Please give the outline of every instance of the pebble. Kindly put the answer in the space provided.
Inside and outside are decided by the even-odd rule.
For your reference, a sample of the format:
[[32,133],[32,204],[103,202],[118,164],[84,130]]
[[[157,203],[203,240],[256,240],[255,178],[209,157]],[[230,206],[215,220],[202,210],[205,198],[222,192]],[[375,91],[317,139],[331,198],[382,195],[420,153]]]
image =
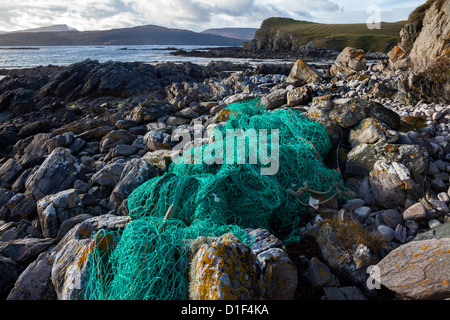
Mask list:
[[354,198],[347,201],[343,206],[343,208],[350,212],[352,212],[356,209],[361,207],[364,206],[365,202],[364,200],[358,198]]
[[431,219],[428,221],[428,225],[430,229],[433,229],[437,227],[442,224],[439,220],[435,219]]
[[445,202],[447,204],[449,204],[450,202],[450,198],[449,194],[445,192],[442,192],[438,194],[437,197],[439,200]]
[[388,209],[382,212],[383,219],[386,225],[390,226],[391,228],[395,228],[398,226],[396,225],[402,224],[403,220],[402,215],[396,210],[392,209]]
[[391,227],[384,225],[379,225],[377,228],[378,231],[383,238],[386,242],[390,242],[390,241],[394,240],[395,236],[395,232]]
[[366,206],[362,206],[354,210],[354,213],[360,217],[364,219],[366,219],[371,212],[371,208]]
[[403,213],[403,219],[406,220],[411,220],[409,219],[416,221],[423,219],[426,217],[426,210],[422,203],[417,203],[406,209]]

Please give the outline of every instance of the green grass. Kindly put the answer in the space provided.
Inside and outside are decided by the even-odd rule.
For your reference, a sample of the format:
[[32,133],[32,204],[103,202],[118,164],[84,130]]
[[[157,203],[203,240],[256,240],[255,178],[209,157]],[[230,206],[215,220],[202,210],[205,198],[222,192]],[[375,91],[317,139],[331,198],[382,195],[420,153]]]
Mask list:
[[257,31],[262,35],[268,32],[272,34],[280,30],[286,39],[292,39],[293,45],[305,45],[313,40],[316,47],[328,47],[340,50],[348,46],[374,52],[388,52],[400,39],[399,32],[405,24],[405,21],[390,23],[381,23],[381,29],[369,29],[365,23],[359,24],[323,24],[296,20],[285,18],[269,18],[264,21],[261,29]]

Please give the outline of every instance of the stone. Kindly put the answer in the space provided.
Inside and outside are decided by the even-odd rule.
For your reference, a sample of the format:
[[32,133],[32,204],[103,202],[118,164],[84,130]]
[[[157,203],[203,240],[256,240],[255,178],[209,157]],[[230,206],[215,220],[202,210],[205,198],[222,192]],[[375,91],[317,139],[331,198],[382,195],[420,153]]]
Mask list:
[[141,104],[140,104],[131,111],[130,115],[125,118],[135,122],[138,124],[143,124],[155,121],[159,118],[166,115],[176,112],[178,109],[173,105],[168,103],[147,101]]
[[204,239],[205,243],[200,245],[193,258],[191,264],[189,298],[193,300],[228,300],[259,299],[263,298],[264,288],[256,264],[256,258],[249,247],[239,241],[231,234],[226,234],[218,238],[208,239]]
[[296,267],[285,251],[280,248],[271,248],[262,252],[257,255],[257,260],[261,269],[265,292],[265,297],[270,300],[291,300],[294,298],[297,286],[298,279],[297,278],[297,271]]
[[343,209],[345,209],[350,212],[352,212],[356,209],[361,207],[364,206],[365,202],[363,199],[356,198],[348,200],[343,206]]
[[361,292],[359,288],[354,286],[349,286],[345,287],[324,287],[323,289],[327,300],[367,300]]
[[372,271],[375,269],[379,272],[379,279],[381,284],[401,296],[410,299],[444,299],[450,297],[450,290],[448,274],[448,266],[450,262],[450,238],[443,238],[408,242],[392,251],[380,261]]
[[53,261],[50,256],[50,252],[53,247],[49,247],[46,251],[40,254],[37,259],[30,264],[20,275],[15,283],[13,288],[8,295],[7,300],[57,300],[57,297],[55,289],[51,280],[51,273]]
[[382,237],[386,242],[389,242],[393,240],[395,236],[395,232],[391,227],[384,225],[379,225],[377,228],[378,231]]
[[431,219],[428,221],[428,225],[430,229],[433,229],[437,227],[442,224],[439,220],[435,219]]
[[387,209],[382,212],[382,216],[384,221],[386,225],[394,229],[398,226],[396,225],[400,225],[403,223],[403,219],[401,214],[396,210],[392,209]]
[[309,262],[307,272],[309,279],[313,288],[321,288],[325,286],[332,286],[336,285],[336,280],[335,276],[330,272],[332,271],[327,266],[314,256]]
[[0,254],[4,256],[12,259],[18,263],[26,265],[33,261],[40,253],[44,251],[54,243],[54,239],[46,238],[42,239],[34,238],[25,238],[23,239],[18,239],[5,242],[0,242]]
[[48,152],[46,144],[46,141],[50,138],[51,134],[45,133],[40,133],[29,138],[33,138],[24,149],[22,154],[18,153],[15,154],[15,159],[20,162],[23,168],[28,168],[32,167],[41,163],[45,154]]
[[175,141],[172,141],[172,135],[169,134],[166,130],[167,129],[156,129],[148,132],[143,138],[147,145],[150,151],[154,151],[162,149],[172,149],[179,142]]
[[362,206],[354,210],[354,212],[357,216],[363,218],[361,219],[366,219],[369,215],[371,212],[371,208],[366,206]]
[[18,222],[23,219],[32,220],[32,219],[36,212],[36,204],[34,200],[30,197],[21,193],[18,193],[9,199],[9,200],[0,210],[0,216],[3,220],[8,221],[16,221]]
[[294,89],[287,92],[287,98],[286,102],[288,106],[289,107],[293,107],[301,105],[305,105],[312,101],[313,92],[312,91],[308,86],[303,86]]
[[426,210],[422,203],[419,202],[408,208],[403,212],[403,220],[408,220],[410,219],[415,221],[419,221],[425,218],[426,218]]
[[119,181],[122,173],[125,166],[125,160],[119,160],[112,163],[109,163],[102,168],[93,175],[90,180],[91,180],[92,185],[97,185],[114,187]]
[[441,224],[430,230],[420,233],[415,236],[414,241],[418,241],[432,239],[450,238],[450,222],[446,222]]
[[105,153],[109,151],[112,148],[120,144],[131,144],[135,138],[133,135],[129,134],[126,130],[121,129],[119,130],[114,130],[109,132],[104,136],[100,142],[100,152]]
[[265,109],[271,110],[281,106],[281,105],[286,104],[287,100],[287,90],[285,89],[277,89],[266,95],[261,98],[261,103],[267,108]]
[[301,60],[297,60],[294,64],[288,77],[286,81],[292,83],[296,86],[298,86],[310,83],[317,83],[322,81],[322,78],[320,74]]
[[0,274],[2,275],[0,278],[0,296],[6,294],[13,286],[19,276],[21,271],[23,270],[19,264],[12,259],[4,256],[0,253]]
[[447,192],[442,192],[438,194],[437,197],[439,200],[444,202],[448,205],[450,202],[450,197]]
[[125,228],[131,220],[128,216],[118,216],[107,214],[85,220],[71,229],[55,247],[51,252],[52,267],[51,274],[51,280],[55,288],[58,300],[84,300],[86,289],[89,279],[88,257],[92,249],[96,247],[106,256],[111,252],[118,240],[111,235],[108,231],[114,231]]
[[395,226],[394,235],[395,239],[402,243],[405,243],[407,238],[407,231],[405,227],[400,224],[397,224],[396,228]]
[[259,228],[257,229],[247,229],[245,230],[251,240],[251,244],[250,248],[251,248],[255,255],[257,255],[262,252],[272,248],[280,248],[283,244],[283,242],[277,238],[271,233],[265,229]]
[[43,235],[50,238],[56,238],[61,225],[64,221],[82,213],[83,213],[82,203],[77,189],[68,189],[55,194],[49,195],[41,199],[37,203],[37,210],[39,217]]
[[360,71],[366,70],[366,60],[365,55],[363,50],[352,48],[347,46],[338,56],[335,61],[330,70],[331,75],[335,75],[341,72],[345,74]]
[[49,194],[53,194],[72,187],[74,182],[82,175],[82,169],[77,160],[67,148],[56,148],[46,159],[37,170],[29,175],[25,183],[26,191],[32,195],[34,199],[38,200]]
[[380,142],[389,143],[397,143],[398,137],[395,131],[391,130],[384,124],[378,120],[371,118],[366,118],[359,123],[355,128],[350,131],[349,137],[349,141],[354,148],[356,145],[365,143],[368,144],[372,144]]
[[3,164],[0,168],[0,185],[12,184],[19,175],[21,172],[23,168],[21,164],[14,159],[10,158],[5,162]]

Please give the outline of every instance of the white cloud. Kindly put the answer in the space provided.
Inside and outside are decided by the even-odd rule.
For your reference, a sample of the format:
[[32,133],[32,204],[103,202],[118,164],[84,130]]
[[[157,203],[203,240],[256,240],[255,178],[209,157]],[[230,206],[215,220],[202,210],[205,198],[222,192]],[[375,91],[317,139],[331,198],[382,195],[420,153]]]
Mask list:
[[149,24],[200,31],[207,28],[220,27],[259,27],[262,21],[268,17],[279,16],[288,17],[300,20],[308,20],[318,22],[333,23],[365,22],[367,17],[366,8],[371,5],[379,5],[382,9],[382,20],[387,21],[396,21],[405,19],[414,8],[425,2],[417,0],[369,0],[365,1],[345,0],[62,0],[51,2],[44,0],[0,0],[0,30],[11,31],[54,24],[66,24],[82,31],[87,30],[100,30]]

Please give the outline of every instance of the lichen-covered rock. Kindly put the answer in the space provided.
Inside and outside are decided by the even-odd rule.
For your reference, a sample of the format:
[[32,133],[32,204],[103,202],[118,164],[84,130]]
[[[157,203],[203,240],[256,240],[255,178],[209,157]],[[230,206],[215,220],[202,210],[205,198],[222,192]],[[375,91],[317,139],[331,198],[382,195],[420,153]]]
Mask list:
[[[51,279],[57,294],[58,300],[83,300],[89,279],[89,255],[96,245],[105,255],[109,249],[113,249],[113,245],[115,241],[110,233],[97,233],[100,229],[109,230],[116,230],[125,228],[130,221],[129,216],[116,216],[108,214],[86,220],[79,224],[68,232],[65,236],[51,252],[51,256],[53,260],[51,275]],[[96,235],[96,237],[91,236]]]
[[97,185],[114,187],[118,182],[121,176],[123,170],[125,166],[125,160],[118,160],[112,163],[109,163],[102,168],[94,174],[91,178],[92,185]]
[[443,238],[418,241],[413,241],[403,245],[392,251],[378,263],[372,271],[379,273],[376,277],[382,285],[402,296],[411,299],[442,299],[450,297],[449,273],[450,259],[450,238]]
[[262,272],[266,298],[270,300],[292,300],[294,297],[298,282],[297,275],[297,269],[285,251],[280,248],[271,248],[258,254],[257,257]]
[[37,200],[42,198],[47,195],[56,193],[63,190],[69,189],[82,173],[82,169],[77,160],[68,149],[59,147],[55,149],[46,159],[37,170],[29,175],[25,183],[26,190]]
[[18,222],[23,219],[32,220],[32,219],[36,212],[36,203],[32,198],[21,193],[13,195],[5,205],[1,207],[0,212],[0,219],[7,221],[14,221]]
[[209,239],[205,239],[206,243],[200,246],[191,263],[190,282],[190,294],[189,298],[195,300],[254,300],[263,298],[263,284],[256,262],[256,257],[248,246],[238,240],[232,234],[227,234],[217,238]]
[[322,78],[318,72],[309,66],[301,60],[297,60],[294,64],[288,77],[286,81],[298,86],[310,83],[314,83],[321,82]]
[[287,102],[287,90],[285,89],[277,89],[262,97],[261,102],[266,108],[266,109],[271,110],[276,108],[279,107]]
[[380,142],[389,143],[395,143],[399,140],[396,131],[392,130],[383,123],[378,120],[371,118],[366,118],[350,131],[349,137],[349,141],[353,147],[359,144],[365,143],[372,144]]
[[353,72],[362,71],[366,69],[366,60],[365,55],[363,50],[352,48],[347,46],[338,56],[333,66],[331,67],[330,72],[333,76],[341,72],[345,74]]
[[287,93],[287,99],[286,104],[287,102],[288,107],[292,107],[300,105],[304,105],[307,104],[312,101],[313,94],[316,94],[307,86],[301,86],[303,87],[299,87],[292,90]]

